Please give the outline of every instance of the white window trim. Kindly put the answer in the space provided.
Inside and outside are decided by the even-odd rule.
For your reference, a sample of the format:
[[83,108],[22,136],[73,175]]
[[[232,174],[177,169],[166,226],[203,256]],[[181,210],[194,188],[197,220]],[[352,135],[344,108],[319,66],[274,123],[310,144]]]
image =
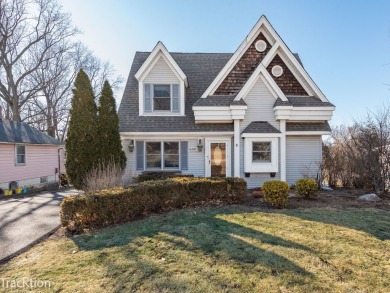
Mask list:
[[[262,173],[279,172],[279,155],[278,157],[279,149],[279,141],[277,137],[246,137],[244,141],[244,173]],[[271,142],[271,162],[259,162],[253,161],[252,155],[253,149],[253,142]]]
[[[181,145],[180,140],[145,140],[144,143],[144,170],[147,171],[180,171],[181,169]],[[165,168],[164,165],[164,142],[176,142],[178,143],[179,161],[179,167],[177,168]],[[147,159],[146,144],[149,142],[160,142],[161,148],[160,154],[161,158],[161,168],[148,168],[147,165]]]
[[[27,148],[25,144],[15,144],[14,149],[14,156],[15,166],[26,166],[27,162]],[[23,163],[18,163],[17,158],[17,146],[24,146],[25,148],[25,162]]]
[[[175,84],[179,85],[179,83],[152,83],[152,98],[152,112],[146,113],[145,112],[145,116],[152,113],[158,116],[160,116],[166,114],[170,114],[170,116],[173,114],[181,115],[180,114],[179,112],[174,112],[172,111],[173,107],[173,95],[172,97],[173,91],[173,85]],[[154,110],[154,97],[155,99],[154,92],[154,87],[157,85],[169,85],[170,87],[170,110]]]
[[[152,93],[154,97],[154,85],[171,85],[171,111],[164,110],[154,111],[153,98],[152,96],[152,112],[145,112],[144,109],[144,85],[147,84],[143,82],[139,82],[139,115],[142,116],[185,116],[185,91],[184,82],[182,81],[177,81],[179,82],[168,83],[154,82],[156,83],[146,82],[152,84]],[[179,84],[179,89],[180,89],[179,93],[180,107],[179,112],[172,112],[172,85],[175,84]]]
[[[185,75],[177,64],[166,50],[162,43],[160,45],[158,44],[150,55],[154,55],[154,57],[149,60],[149,56],[142,66],[142,67],[146,66],[142,70],[140,69],[135,76],[137,78],[139,87],[139,116],[185,116],[185,89],[188,85],[187,77]],[[157,62],[161,58],[159,57],[163,58],[179,81],[171,83],[180,85],[180,98],[180,108],[179,112],[169,112],[165,111],[153,112],[144,112],[144,83],[159,84],[163,84],[165,83],[153,82],[144,82],[144,81]],[[157,49],[156,53],[154,51]]]

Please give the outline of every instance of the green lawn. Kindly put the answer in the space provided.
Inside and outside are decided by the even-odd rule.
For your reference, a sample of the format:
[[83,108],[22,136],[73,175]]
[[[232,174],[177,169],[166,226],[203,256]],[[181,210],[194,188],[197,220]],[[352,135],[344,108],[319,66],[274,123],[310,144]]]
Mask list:
[[82,235],[71,238],[50,239],[36,246],[27,252],[0,267],[0,277],[17,279],[28,277],[52,282],[52,291],[117,292],[263,292],[388,292],[390,285],[390,212],[377,209],[299,209],[276,212],[258,210],[244,206],[185,209],[162,215],[155,215],[146,219],[103,230],[90,235]]

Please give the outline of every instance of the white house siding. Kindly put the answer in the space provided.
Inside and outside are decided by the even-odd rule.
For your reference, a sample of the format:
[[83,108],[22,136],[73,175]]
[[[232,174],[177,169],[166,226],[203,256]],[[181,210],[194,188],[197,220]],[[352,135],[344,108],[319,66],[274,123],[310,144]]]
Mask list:
[[240,123],[240,133],[253,121],[267,121],[273,126],[278,129],[280,128],[279,123],[276,119],[273,111],[273,107],[276,100],[262,80],[259,78],[258,80],[244,99],[248,107],[246,111],[245,118]]
[[[280,128],[279,123],[275,118],[273,110],[273,106],[276,100],[262,80],[259,78],[258,80],[251,90],[244,99],[248,107],[246,111],[245,118],[244,120],[240,121],[240,134],[252,121],[268,121],[273,126],[278,129]],[[240,171],[241,177],[247,180],[248,188],[261,187],[264,181],[275,179],[280,179],[280,173],[278,172],[274,178],[270,177],[270,173],[251,173],[249,177],[245,177],[244,168],[244,139],[240,138]],[[280,151],[278,151],[279,160],[279,171],[280,169]],[[279,142],[279,146],[278,150],[280,149],[280,139]]]
[[287,160],[287,181],[290,185],[295,183],[298,179],[305,177],[307,175],[314,177],[319,173],[319,164],[322,160],[322,140],[321,136],[286,136]]
[[148,74],[144,81],[146,83],[160,83],[164,84],[177,83],[179,82],[179,80],[169,66],[161,56],[160,58]]
[[[181,138],[177,141],[188,141],[188,148],[189,146],[188,155],[188,170],[181,170],[182,174],[191,174],[197,177],[205,177],[205,148],[203,148],[202,152],[194,151],[190,151],[191,147],[196,147],[198,143],[197,139],[191,138],[189,139]],[[122,142],[123,148],[125,151],[127,159],[127,163],[125,171],[124,178],[125,183],[131,182],[133,177],[141,174],[144,170],[136,170],[136,150],[129,152],[128,147],[130,139],[123,139]],[[152,140],[149,138],[143,138],[135,139],[135,141],[146,140]],[[160,141],[166,139],[164,138],[153,138],[153,140]],[[165,138],[168,140],[176,140],[173,138]]]

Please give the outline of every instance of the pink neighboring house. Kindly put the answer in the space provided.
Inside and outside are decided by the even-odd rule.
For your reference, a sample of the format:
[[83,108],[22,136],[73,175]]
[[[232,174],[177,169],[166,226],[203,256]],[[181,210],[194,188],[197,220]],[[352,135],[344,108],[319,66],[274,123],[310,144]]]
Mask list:
[[10,182],[15,181],[18,183],[18,187],[25,188],[43,188],[48,185],[58,182],[58,174],[65,173],[64,164],[64,159],[63,143],[36,129],[27,124],[19,122],[0,119],[0,188],[5,189],[9,189]]

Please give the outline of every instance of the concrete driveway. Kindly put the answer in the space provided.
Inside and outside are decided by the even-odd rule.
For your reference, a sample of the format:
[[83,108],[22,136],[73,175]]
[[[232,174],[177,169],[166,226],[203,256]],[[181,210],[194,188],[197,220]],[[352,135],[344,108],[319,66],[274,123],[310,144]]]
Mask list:
[[4,198],[0,199],[0,263],[3,262],[22,251],[22,250],[38,241],[58,228],[60,224],[59,205],[64,198],[78,193],[76,189],[68,189],[66,190],[60,190],[56,192],[46,192],[37,194],[32,196]]

